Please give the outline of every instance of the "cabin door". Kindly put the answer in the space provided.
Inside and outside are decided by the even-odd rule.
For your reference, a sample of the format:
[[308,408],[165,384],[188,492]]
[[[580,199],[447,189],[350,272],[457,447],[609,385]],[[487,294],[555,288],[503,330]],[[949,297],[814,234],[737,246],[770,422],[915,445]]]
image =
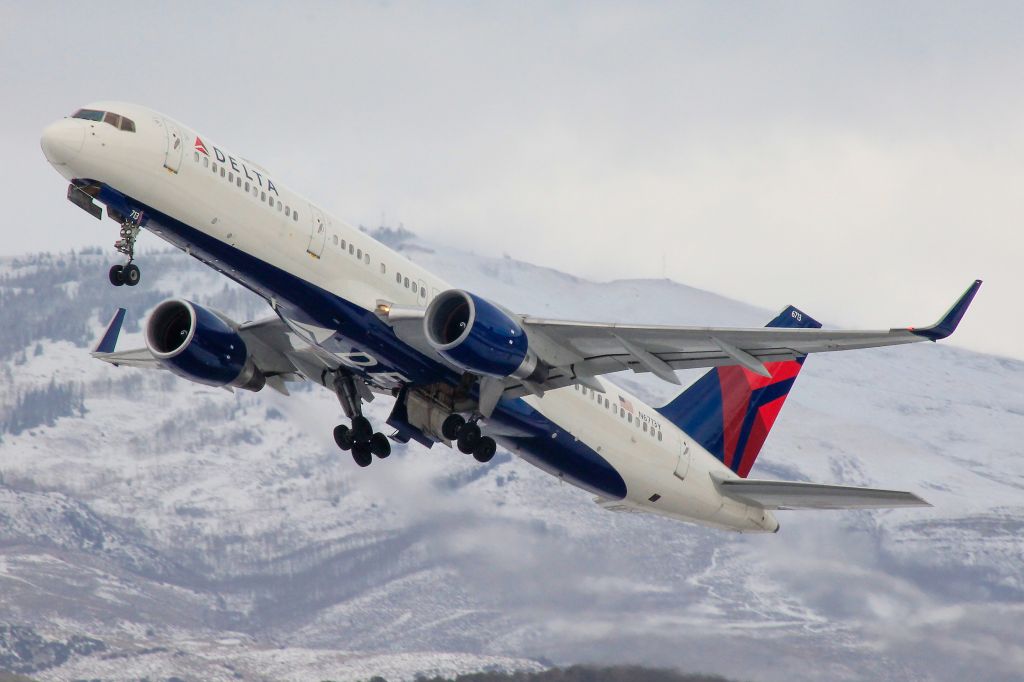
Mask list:
[[182,162],[185,143],[181,130],[176,124],[164,118],[164,124],[167,140],[167,144],[164,167],[176,174],[179,170]]
[[329,224],[323,212],[310,204],[311,226],[311,233],[309,242],[307,248],[307,252],[316,258],[320,258],[325,245]]

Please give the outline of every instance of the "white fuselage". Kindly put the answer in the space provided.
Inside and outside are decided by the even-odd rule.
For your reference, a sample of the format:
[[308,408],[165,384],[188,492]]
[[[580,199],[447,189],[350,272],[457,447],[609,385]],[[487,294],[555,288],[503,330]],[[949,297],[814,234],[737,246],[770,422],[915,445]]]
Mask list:
[[[70,181],[87,179],[108,186],[136,202],[171,217],[201,234],[248,255],[256,262],[293,275],[366,311],[373,311],[381,300],[397,305],[423,307],[451,285],[290,190],[270,172],[159,113],[128,103],[104,102],[88,108],[116,112],[133,120],[136,132],[127,132],[102,122],[69,118],[52,125],[44,134],[43,148],[52,164]],[[603,458],[625,482],[626,495],[622,500],[597,500],[612,510],[641,511],[738,531],[775,532],[779,525],[769,512],[721,495],[714,480],[737,477],[730,469],[641,400],[609,382],[598,380],[606,391],[602,394],[579,385],[546,392],[543,397],[529,396],[519,399],[560,428],[552,437],[580,441]],[[293,294],[251,279],[234,264],[220,262],[180,237],[143,224],[153,231],[262,295],[283,318],[291,308],[301,309],[303,301],[290,299]],[[353,349],[351,355],[335,350],[341,360],[382,387],[390,388],[410,380],[405,367],[378,362],[370,348]],[[529,445],[510,439],[501,442],[532,463],[562,478],[557,460],[533,457]]]

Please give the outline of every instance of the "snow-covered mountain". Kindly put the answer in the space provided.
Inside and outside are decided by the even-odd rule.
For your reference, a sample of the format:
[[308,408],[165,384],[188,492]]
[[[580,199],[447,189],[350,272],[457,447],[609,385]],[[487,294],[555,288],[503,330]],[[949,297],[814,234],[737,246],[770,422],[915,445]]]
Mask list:
[[[163,296],[184,295],[243,320],[269,314],[261,301],[176,252],[142,255],[145,276],[140,287],[113,289],[105,282],[111,254],[99,251],[0,260],[0,667],[48,679],[358,680],[377,674],[392,680],[486,668],[533,669],[551,662],[637,662],[758,680],[872,679],[881,680],[1020,679],[1024,671],[1024,363],[933,344],[811,357],[753,471],[756,475],[914,490],[936,506],[926,510],[780,513],[781,533],[770,536],[737,536],[650,517],[603,512],[587,495],[502,452],[486,467],[448,448],[397,447],[394,456],[362,470],[334,446],[330,431],[342,416],[333,395],[316,387],[297,388],[291,397],[209,389],[163,373],[108,367],[85,352],[118,304],[128,306],[130,319],[119,348],[141,345],[138,323]],[[668,281],[591,282],[507,258],[490,258],[438,247],[403,233],[379,231],[377,236],[456,284],[532,314],[658,323],[758,325],[774,313]],[[669,397],[672,387],[635,374],[615,378],[656,403]],[[382,423],[391,402],[379,397],[367,411]]]

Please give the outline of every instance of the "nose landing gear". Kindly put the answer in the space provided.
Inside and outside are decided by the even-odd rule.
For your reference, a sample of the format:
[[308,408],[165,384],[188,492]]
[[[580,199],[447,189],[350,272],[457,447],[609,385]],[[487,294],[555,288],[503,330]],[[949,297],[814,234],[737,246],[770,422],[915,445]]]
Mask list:
[[139,267],[130,262],[125,265],[115,265],[110,268],[108,276],[111,284],[115,286],[120,286],[124,285],[133,286],[137,285],[141,278],[141,273]]
[[142,212],[133,210],[130,217],[124,218],[121,224],[120,234],[121,238],[115,242],[114,246],[116,250],[128,257],[128,262],[123,265],[115,265],[111,267],[108,275],[110,283],[115,286],[129,285],[134,286],[138,284],[141,278],[141,270],[133,263],[135,242],[139,233],[142,216]]

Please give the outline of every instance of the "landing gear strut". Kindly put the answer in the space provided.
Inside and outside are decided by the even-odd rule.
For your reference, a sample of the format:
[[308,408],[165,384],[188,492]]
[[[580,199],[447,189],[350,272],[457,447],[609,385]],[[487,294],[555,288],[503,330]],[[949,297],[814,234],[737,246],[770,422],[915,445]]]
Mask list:
[[467,422],[461,415],[452,414],[442,423],[442,434],[446,439],[455,441],[458,449],[465,454],[472,454],[478,462],[485,463],[492,459],[496,451],[496,444],[493,438],[482,435],[476,417]]
[[335,427],[334,436],[336,443],[342,450],[351,451],[354,460],[359,467],[366,467],[371,463],[374,455],[383,460],[391,454],[390,440],[382,433],[374,431],[370,421],[361,414],[361,400],[352,375],[346,372],[339,371],[334,374],[333,387],[345,413],[351,420],[351,427],[343,424]]
[[124,218],[121,224],[120,234],[121,238],[115,242],[114,246],[116,250],[128,257],[128,262],[123,265],[115,265],[110,268],[109,275],[109,280],[112,285],[117,286],[125,285],[134,286],[138,284],[141,278],[141,270],[133,263],[135,242],[140,230],[140,225],[142,216],[141,212],[132,211],[132,218]]

